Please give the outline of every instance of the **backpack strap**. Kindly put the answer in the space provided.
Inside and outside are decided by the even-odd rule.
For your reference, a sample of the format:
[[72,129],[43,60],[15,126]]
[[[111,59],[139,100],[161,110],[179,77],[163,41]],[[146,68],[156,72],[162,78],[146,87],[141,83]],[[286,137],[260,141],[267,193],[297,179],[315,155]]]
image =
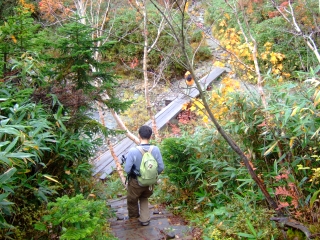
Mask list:
[[148,152],[151,153],[154,147],[155,146],[151,145]]
[[[137,146],[137,149],[141,152],[142,156],[143,156],[145,152],[143,148],[141,146]],[[152,144],[149,148],[148,152],[151,153],[154,147]]]
[[145,152],[143,148],[140,146],[135,147],[141,152],[142,156],[143,156]]

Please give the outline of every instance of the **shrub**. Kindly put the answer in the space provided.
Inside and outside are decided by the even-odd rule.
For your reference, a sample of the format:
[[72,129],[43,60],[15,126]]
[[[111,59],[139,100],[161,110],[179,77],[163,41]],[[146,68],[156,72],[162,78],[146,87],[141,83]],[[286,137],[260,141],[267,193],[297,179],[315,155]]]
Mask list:
[[208,46],[200,46],[196,53],[196,55],[195,59],[198,61],[204,61],[212,58],[213,56],[211,50]]
[[46,232],[48,237],[56,235],[60,236],[60,239],[65,239],[69,240],[74,239],[80,240],[81,239],[94,239],[99,240],[106,239],[110,239],[106,232],[106,228],[108,228],[107,219],[109,213],[107,209],[104,201],[96,201],[84,199],[83,195],[78,195],[72,198],[65,196],[56,199],[56,202],[50,202],[48,205],[48,214],[42,217],[43,221],[35,224],[35,228],[40,231]]
[[192,42],[197,42],[197,43],[201,42],[202,38],[203,38],[203,34],[202,30],[197,30],[193,32],[190,40]]

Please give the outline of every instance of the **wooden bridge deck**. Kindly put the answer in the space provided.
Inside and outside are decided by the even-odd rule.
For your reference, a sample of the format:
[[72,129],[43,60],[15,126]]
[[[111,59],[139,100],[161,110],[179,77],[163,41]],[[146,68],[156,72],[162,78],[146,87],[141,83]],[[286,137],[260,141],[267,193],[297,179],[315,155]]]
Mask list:
[[[183,104],[187,103],[192,98],[199,96],[199,92],[195,87],[190,89],[189,95],[181,94],[159,112],[155,115],[156,123],[157,127],[159,130],[165,126],[168,122],[179,114],[182,108]],[[110,151],[105,152],[93,161],[93,175],[98,177],[103,180],[106,176],[111,174],[116,167],[116,165]],[[209,74],[199,80],[203,90],[207,88],[210,84],[225,72],[225,69],[219,68],[214,68]],[[136,145],[130,138],[125,138],[120,141],[114,146],[114,150],[115,154],[119,157],[126,154],[130,148]],[[151,120],[144,124],[151,126]]]

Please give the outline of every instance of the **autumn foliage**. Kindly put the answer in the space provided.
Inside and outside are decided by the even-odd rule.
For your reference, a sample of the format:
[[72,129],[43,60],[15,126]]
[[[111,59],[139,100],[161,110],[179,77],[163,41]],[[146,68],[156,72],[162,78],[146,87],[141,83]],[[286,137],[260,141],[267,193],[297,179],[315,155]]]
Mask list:
[[[69,1],[63,1],[57,0],[59,1],[53,0],[41,0],[38,5],[39,5],[39,9],[42,15],[42,18],[50,22],[55,22],[61,19],[65,18],[69,16],[73,13],[72,9],[73,3],[73,1],[67,2]],[[69,7],[64,6],[68,3]]]

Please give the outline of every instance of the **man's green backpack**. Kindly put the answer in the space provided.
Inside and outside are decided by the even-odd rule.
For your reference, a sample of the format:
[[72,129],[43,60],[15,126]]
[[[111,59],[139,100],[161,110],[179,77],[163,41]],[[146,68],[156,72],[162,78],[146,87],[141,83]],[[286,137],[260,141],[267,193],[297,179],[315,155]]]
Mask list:
[[158,164],[157,162],[151,153],[154,146],[150,146],[149,151],[145,152],[141,146],[137,146],[137,147],[142,154],[142,160],[140,166],[140,176],[137,176],[137,179],[140,186],[148,186],[152,185],[156,183],[158,178]]

